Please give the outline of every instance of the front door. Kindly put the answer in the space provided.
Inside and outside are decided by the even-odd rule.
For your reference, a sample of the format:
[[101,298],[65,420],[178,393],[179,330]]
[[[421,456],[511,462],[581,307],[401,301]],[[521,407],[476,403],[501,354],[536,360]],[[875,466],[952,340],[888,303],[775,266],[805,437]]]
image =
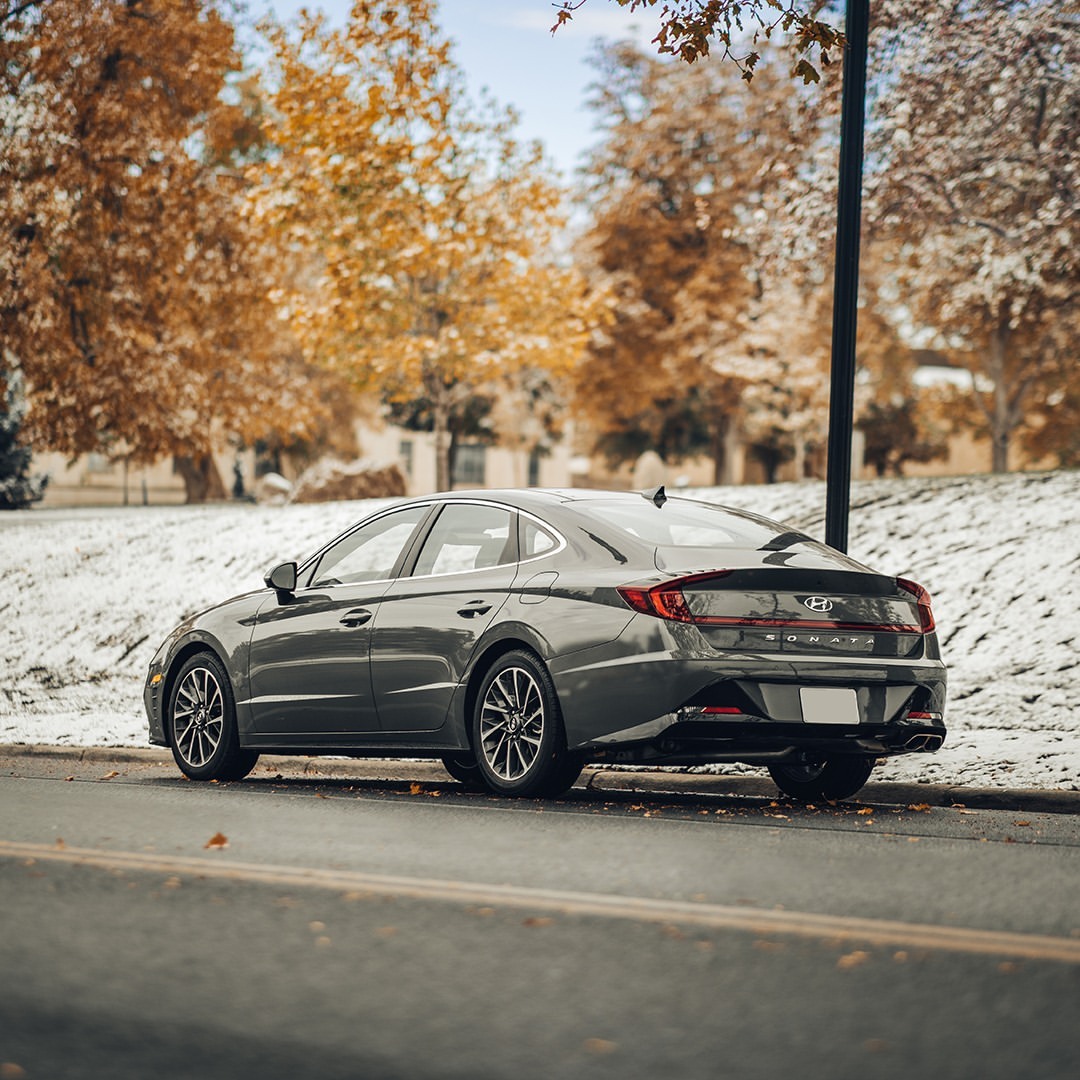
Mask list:
[[373,701],[369,661],[372,629],[378,606],[388,587],[393,572],[428,507],[416,506],[387,513],[358,527],[330,545],[295,593],[271,597],[258,613],[250,648],[250,702],[253,730],[258,734],[295,736],[291,741],[329,742],[378,730],[378,717]]

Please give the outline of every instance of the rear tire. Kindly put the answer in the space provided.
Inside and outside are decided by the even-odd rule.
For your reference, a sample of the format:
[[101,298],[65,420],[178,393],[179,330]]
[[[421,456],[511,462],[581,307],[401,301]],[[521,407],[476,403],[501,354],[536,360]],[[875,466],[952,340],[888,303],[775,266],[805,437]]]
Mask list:
[[559,702],[550,673],[533,653],[515,649],[498,658],[489,669],[481,684],[472,716],[472,740],[480,773],[485,785],[497,795],[541,797],[565,791],[581,770],[574,773],[568,761]]
[[249,773],[258,760],[259,753],[240,748],[233,691],[223,665],[215,654],[201,651],[187,660],[176,675],[169,695],[167,711],[168,738],[176,764],[187,777],[194,780],[240,780]]
[[479,791],[487,790],[482,773],[473,756],[469,753],[445,754],[441,760],[444,768],[450,776],[470,790]]
[[876,758],[853,755],[843,755],[797,763],[769,766],[769,773],[781,792],[793,798],[806,802],[839,800],[851,797],[861,789],[867,781],[876,763]]

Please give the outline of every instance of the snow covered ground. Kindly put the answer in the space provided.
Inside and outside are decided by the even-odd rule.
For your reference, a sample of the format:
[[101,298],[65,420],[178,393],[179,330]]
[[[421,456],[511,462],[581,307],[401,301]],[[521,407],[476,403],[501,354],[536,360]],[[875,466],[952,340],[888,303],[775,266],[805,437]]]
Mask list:
[[[877,569],[921,581],[931,592],[945,659],[950,669],[949,740],[938,754],[909,756],[883,763],[874,778],[988,786],[1080,789],[1080,472],[863,482],[853,486],[850,553]],[[186,614],[261,584],[261,574],[273,562],[307,552],[380,504],[369,502],[280,507],[238,505],[25,511],[0,514],[0,743],[135,746],[147,744],[140,690],[148,661],[165,634]],[[784,520],[820,538],[824,531],[824,484],[698,489],[688,494]]]

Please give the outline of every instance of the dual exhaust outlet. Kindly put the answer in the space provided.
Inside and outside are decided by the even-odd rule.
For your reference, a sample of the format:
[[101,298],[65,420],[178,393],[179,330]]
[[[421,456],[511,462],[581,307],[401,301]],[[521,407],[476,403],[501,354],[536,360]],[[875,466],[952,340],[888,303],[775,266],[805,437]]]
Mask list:
[[921,734],[915,735],[908,739],[904,746],[905,750],[916,752],[932,752],[937,750],[943,744],[943,736],[935,734]]

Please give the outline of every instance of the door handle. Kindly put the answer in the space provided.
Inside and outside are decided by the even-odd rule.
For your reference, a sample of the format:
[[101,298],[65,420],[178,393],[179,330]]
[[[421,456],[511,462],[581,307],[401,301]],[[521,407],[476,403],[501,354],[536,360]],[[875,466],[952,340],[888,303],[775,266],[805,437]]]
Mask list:
[[458,609],[458,614],[466,618],[470,618],[479,615],[483,615],[490,611],[492,606],[490,603],[482,600],[475,600]]
[[357,627],[362,625],[369,621],[372,617],[372,612],[366,609],[352,609],[340,618],[340,623],[347,627]]

